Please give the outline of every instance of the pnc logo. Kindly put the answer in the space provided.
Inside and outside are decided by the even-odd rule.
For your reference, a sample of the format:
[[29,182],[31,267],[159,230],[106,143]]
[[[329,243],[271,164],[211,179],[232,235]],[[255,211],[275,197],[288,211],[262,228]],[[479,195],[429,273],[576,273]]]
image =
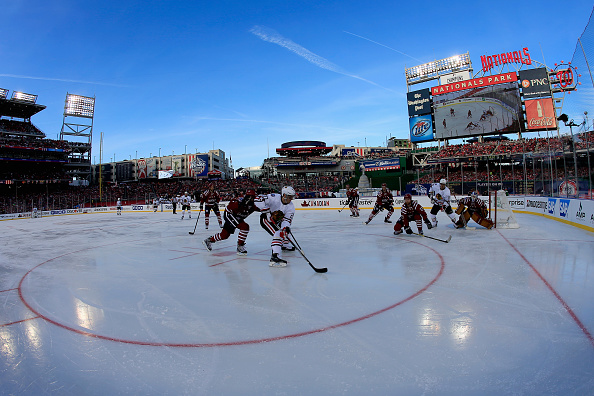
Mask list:
[[527,88],[530,87],[530,81],[528,80],[522,80],[521,84],[523,88]]

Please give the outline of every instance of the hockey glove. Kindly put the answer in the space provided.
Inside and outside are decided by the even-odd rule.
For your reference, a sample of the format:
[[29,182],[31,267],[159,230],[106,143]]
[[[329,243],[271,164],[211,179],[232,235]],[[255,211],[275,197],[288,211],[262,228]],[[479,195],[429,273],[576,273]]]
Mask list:
[[411,226],[405,226],[404,229],[407,234],[412,234],[413,232],[411,228],[409,227]]
[[432,227],[432,226],[431,222],[427,219],[424,220],[424,221],[427,227],[427,229],[431,229]]

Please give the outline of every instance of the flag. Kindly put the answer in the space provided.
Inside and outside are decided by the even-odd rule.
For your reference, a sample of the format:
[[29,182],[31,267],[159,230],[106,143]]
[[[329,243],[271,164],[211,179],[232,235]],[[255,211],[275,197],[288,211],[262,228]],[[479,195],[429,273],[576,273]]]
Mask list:
[[172,177],[174,172],[173,170],[169,170],[165,171],[159,170],[158,173],[158,179],[163,179]]

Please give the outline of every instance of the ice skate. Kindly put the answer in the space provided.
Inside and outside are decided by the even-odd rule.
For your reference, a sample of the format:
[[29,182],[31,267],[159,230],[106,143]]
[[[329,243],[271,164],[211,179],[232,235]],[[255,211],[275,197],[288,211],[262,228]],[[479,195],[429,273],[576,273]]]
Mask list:
[[[210,240],[210,236],[209,238],[207,238],[202,242],[205,247],[208,251],[212,251],[212,244]],[[238,249],[239,251],[239,248]]]
[[273,253],[270,260],[269,265],[271,267],[286,267],[287,265],[287,261],[282,259],[283,258],[278,257],[278,254],[274,253]]
[[247,255],[247,251],[245,247],[245,245],[239,245],[238,243],[237,248],[237,255],[243,256]]
[[386,223],[392,223],[392,221],[386,218],[384,221]]

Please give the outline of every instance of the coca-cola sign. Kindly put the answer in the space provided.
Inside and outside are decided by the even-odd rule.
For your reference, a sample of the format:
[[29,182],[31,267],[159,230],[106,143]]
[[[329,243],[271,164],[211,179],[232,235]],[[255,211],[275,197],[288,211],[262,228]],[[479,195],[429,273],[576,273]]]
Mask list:
[[530,130],[539,130],[556,129],[556,120],[552,98],[542,98],[540,99],[529,100],[525,101],[527,128]]

